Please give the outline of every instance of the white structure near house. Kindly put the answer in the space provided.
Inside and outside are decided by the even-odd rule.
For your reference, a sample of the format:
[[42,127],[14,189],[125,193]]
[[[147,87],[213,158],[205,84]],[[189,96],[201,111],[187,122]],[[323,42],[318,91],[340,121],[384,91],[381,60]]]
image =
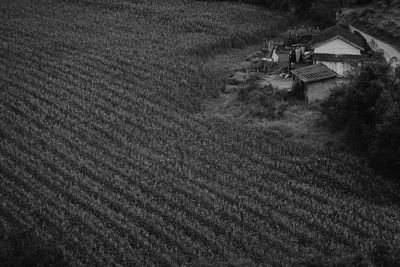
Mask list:
[[314,51],[314,64],[322,63],[337,73],[341,76],[345,76],[347,72],[352,69],[352,64],[357,62],[361,56],[361,52],[364,51],[364,43],[362,37],[349,31],[339,24],[323,30],[320,34],[313,37],[311,47]]
[[272,54],[271,57],[274,62],[278,62],[279,60],[279,55],[277,53],[277,47],[278,47],[276,44],[275,46],[271,54]]

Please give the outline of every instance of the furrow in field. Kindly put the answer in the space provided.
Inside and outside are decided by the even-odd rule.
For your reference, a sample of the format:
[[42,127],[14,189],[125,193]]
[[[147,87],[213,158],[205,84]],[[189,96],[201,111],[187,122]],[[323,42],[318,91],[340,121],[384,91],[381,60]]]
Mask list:
[[[23,205],[23,207],[17,209],[20,216],[29,221],[29,227],[33,227],[40,230],[42,236],[46,236],[46,238],[56,239],[59,244],[65,246],[67,249],[67,253],[80,261],[84,260],[89,257],[89,260],[97,263],[98,264],[105,264],[101,261],[106,258],[101,254],[95,253],[95,249],[100,247],[99,245],[93,241],[93,237],[89,235],[85,235],[81,232],[78,233],[74,228],[68,228],[68,234],[75,234],[81,237],[81,241],[85,242],[85,247],[75,240],[65,238],[65,233],[67,232],[60,230],[65,227],[65,221],[59,219],[55,213],[49,209],[47,204],[42,202],[38,202],[31,197],[31,192],[27,192],[14,185],[8,180],[2,181],[4,187],[9,191],[8,195],[12,194],[13,196],[17,196],[19,200],[19,204]],[[37,204],[31,208],[24,205],[24,199],[31,204]],[[15,198],[9,200],[12,202],[16,201]],[[52,220],[46,220],[49,215]],[[27,230],[24,228],[20,230]]]
[[[144,75],[142,78],[147,77],[147,81],[154,77],[160,77],[168,83],[162,83],[159,81],[154,81],[161,87],[167,86],[167,89],[171,89],[182,84],[182,81],[175,78],[181,76],[182,73],[175,71],[174,72],[162,70],[165,68],[159,68],[160,65],[155,62],[151,62],[152,58],[147,58],[145,59],[139,58],[134,62],[127,62],[126,59],[120,58],[112,58],[74,49],[72,49],[64,44],[60,43],[52,37],[48,36],[36,36],[30,40],[33,46],[29,47],[26,46],[27,39],[22,40],[16,39],[5,41],[5,43],[12,43],[12,51],[18,51],[17,48],[37,54],[41,54],[43,59],[46,60],[41,63],[45,63],[51,59],[59,62],[60,60],[57,54],[52,54],[53,50],[45,50],[40,46],[34,46],[37,39],[41,38],[47,41],[47,42],[56,44],[57,51],[62,51],[64,54],[62,58],[62,62],[65,66],[74,67],[75,62],[66,60],[69,59],[90,59],[95,62],[95,65],[89,65],[98,71],[102,70],[100,76],[103,80],[105,78],[102,74],[107,75],[112,70],[123,74],[126,76],[132,75],[136,76],[134,72],[137,71]],[[171,100],[175,100],[166,93],[164,97],[168,96]],[[103,66],[103,68],[98,68],[99,64]],[[188,83],[186,86],[190,86]]]
[[[87,264],[90,262],[101,264],[97,257],[89,258],[87,256],[92,254],[76,241],[72,240],[67,240],[59,230],[63,222],[54,218],[46,211],[46,207],[33,205],[35,204],[35,200],[31,198],[29,193],[25,192],[20,193],[21,189],[19,188],[13,188],[5,184],[3,184],[2,191],[6,197],[2,203],[9,203],[8,211],[13,212],[12,216],[18,220],[21,218],[25,221],[27,226],[40,230],[40,232],[45,238],[49,238],[53,237],[58,239],[65,246],[68,251],[74,251],[74,255],[79,261]],[[82,241],[86,242],[89,246],[92,242],[90,237],[82,237]],[[2,181],[0,183],[4,183],[7,181]],[[20,229],[27,229],[25,227]]]
[[27,228],[29,224],[24,220],[13,214],[13,209],[11,209],[7,206],[6,197],[4,190],[4,188],[1,188],[0,191],[1,202],[0,205],[0,214],[2,219],[6,224],[10,225],[10,230],[14,230],[25,229]]
[[[18,157],[19,162],[10,162],[13,157],[8,151],[2,150],[2,154],[7,156],[8,166],[13,166],[18,165],[18,177],[14,175],[10,169],[7,169],[7,166],[2,166],[2,169],[7,171],[7,178],[10,182],[15,183],[15,188],[19,188],[34,195],[35,200],[45,201],[39,206],[50,208],[53,212],[52,217],[60,217],[59,221],[63,227],[62,233],[70,232],[70,227],[78,227],[79,231],[79,236],[85,233],[96,236],[96,240],[106,240],[100,244],[95,244],[95,248],[99,249],[101,244],[105,246],[111,254],[103,257],[111,261],[119,256],[121,260],[124,256],[120,252],[124,247],[125,244],[122,244],[119,236],[118,237],[108,229],[104,227],[102,222],[93,217],[91,214],[80,208],[74,197],[81,198],[82,193],[77,189],[70,186],[68,187],[64,184],[60,183],[58,175],[54,175],[51,181],[56,185],[55,189],[48,186],[49,182],[43,182],[43,178],[38,178],[33,171],[23,169],[24,164],[19,161],[23,159],[23,155]],[[8,149],[12,149],[13,153],[17,153],[18,150],[14,147]],[[139,254],[135,255],[138,261]],[[82,201],[89,202],[87,198]],[[3,148],[7,148],[3,143]],[[20,156],[22,152],[18,152]],[[69,193],[64,193],[65,190]],[[81,250],[84,248],[78,248]]]
[[[59,122],[62,123],[66,123],[66,121],[62,121],[64,122]],[[47,127],[45,126],[42,124],[43,127]],[[96,149],[95,152],[96,154]],[[14,107],[14,109],[15,109],[15,108]],[[39,125],[39,127],[40,127],[40,126]],[[50,130],[50,129],[49,128],[49,130]]]
[[[339,188],[343,189],[346,188],[346,186],[342,186]],[[335,179],[336,182],[338,179]],[[297,162],[296,161],[296,163],[297,163]],[[347,187],[347,188],[348,188],[349,187]]]
[[[25,60],[27,55],[24,55],[24,60]],[[158,102],[162,100],[162,98],[161,100],[159,97]],[[167,112],[170,112],[170,109],[168,109]],[[42,62],[43,64],[45,63],[43,62]],[[159,103],[156,104],[159,105]],[[33,52],[35,52],[34,50]],[[187,117],[186,119],[188,119]],[[32,51],[31,50],[31,52],[32,52]],[[121,76],[121,78],[122,78],[122,77]],[[146,88],[146,90],[147,90],[147,89]],[[154,106],[153,105],[153,107],[154,107]]]
[[[89,212],[94,214],[100,219],[111,222],[111,229],[114,228],[119,230],[121,235],[127,235],[126,229],[120,226],[121,223],[115,222],[116,218],[122,220],[122,225],[128,225],[132,223],[141,227],[154,236],[158,236],[163,241],[168,241],[172,247],[172,240],[168,240],[169,235],[165,235],[164,229],[157,229],[154,225],[155,222],[147,222],[142,220],[145,217],[149,218],[149,214],[141,213],[140,209],[136,208],[128,211],[122,204],[116,202],[109,196],[104,196],[98,193],[96,197],[99,200],[103,200],[102,205],[96,205],[98,208],[91,206],[97,203],[96,199],[80,200],[73,198],[77,203],[86,208]],[[26,145],[24,148],[30,150],[30,154],[40,158],[41,162],[36,162],[36,166],[42,163],[47,165],[47,169],[51,170],[56,173],[65,177],[70,177],[66,180],[70,181],[74,179],[70,174],[61,169],[57,169],[50,160],[53,157],[44,151],[38,155],[38,153],[29,149]],[[92,193],[94,189],[85,184],[84,181],[80,181],[79,187],[82,188],[90,192],[91,189]],[[149,238],[153,241],[155,246],[163,247],[163,250],[168,250],[155,239],[150,236]],[[110,216],[106,215],[111,211],[107,210],[103,211],[102,209],[110,206],[116,213]],[[119,212],[126,213],[123,215],[129,214],[129,220],[124,218],[120,219]],[[19,140],[21,141],[30,142],[24,139],[20,136]],[[23,144],[15,144],[19,141],[14,140],[14,144],[18,146]],[[31,166],[31,171],[35,172],[34,166]],[[26,165],[29,162],[19,162]],[[48,160],[44,159],[44,155],[48,157]],[[67,192],[72,198],[74,196]],[[132,236],[137,237],[137,233]],[[55,190],[60,187],[54,187]],[[8,139],[12,139],[9,135]],[[41,176],[46,175],[42,173]],[[68,166],[71,168],[74,166]],[[174,254],[170,252],[172,256]]]
[[361,200],[353,198],[340,198],[328,191],[312,187],[306,184],[294,181],[290,181],[288,190],[293,191],[295,195],[302,197],[302,196],[310,201],[315,201],[315,205],[321,205],[326,208],[330,207],[332,211],[345,216],[349,216],[350,221],[354,221],[356,220],[360,221],[368,227],[375,230],[371,232],[382,232],[394,235],[398,234],[400,230],[399,225],[396,223],[399,219],[399,213],[397,213],[392,210],[384,209],[379,211]]

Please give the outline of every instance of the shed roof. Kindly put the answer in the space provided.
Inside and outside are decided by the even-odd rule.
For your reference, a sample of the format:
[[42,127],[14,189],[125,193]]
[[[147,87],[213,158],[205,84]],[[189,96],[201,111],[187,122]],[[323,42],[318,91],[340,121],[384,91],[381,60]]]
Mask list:
[[320,34],[314,36],[311,43],[312,49],[332,40],[339,39],[340,39],[356,47],[361,50],[364,50],[364,43],[362,37],[356,34],[352,33],[341,25],[337,25],[330,27],[320,32]]
[[321,63],[316,64],[308,66],[303,68],[292,70],[291,73],[302,81],[306,83],[319,81],[337,77],[339,73],[337,73]]
[[314,59],[317,61],[337,62],[343,62],[351,60],[359,60],[361,57],[361,55],[350,55],[342,54],[338,55],[334,54],[318,53],[314,53]]

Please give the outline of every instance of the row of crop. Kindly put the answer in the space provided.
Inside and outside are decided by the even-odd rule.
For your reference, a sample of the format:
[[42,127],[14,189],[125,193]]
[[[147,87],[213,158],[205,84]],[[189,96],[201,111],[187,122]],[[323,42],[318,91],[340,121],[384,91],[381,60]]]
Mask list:
[[[43,159],[48,154],[41,154],[39,155],[35,152],[30,151],[30,158],[23,160],[25,153],[21,151],[18,158],[8,151],[8,157],[14,157],[20,166],[26,166],[28,169],[28,173],[34,173],[35,175],[31,180],[32,184],[35,180],[39,181],[50,190],[54,191],[56,195],[62,195],[66,199],[55,203],[54,205],[59,205],[63,203],[69,204],[72,209],[78,209],[77,214],[82,215],[82,211],[79,208],[86,210],[85,214],[93,214],[98,217],[97,224],[87,224],[88,216],[78,221],[79,225],[86,226],[83,228],[92,232],[97,233],[98,238],[104,238],[104,234],[108,232],[103,230],[95,232],[99,223],[106,223],[109,229],[117,229],[119,234],[127,235],[125,227],[121,227],[119,223],[114,222],[118,216],[115,212],[108,215],[103,211],[105,206],[101,206],[94,200],[89,200],[94,197],[82,190],[82,185],[86,180],[80,180],[77,175],[62,173],[62,170],[58,170],[52,165],[47,164]],[[137,232],[133,234],[129,235],[131,242],[136,243],[135,238],[140,240],[140,236]],[[15,147],[16,145],[21,146],[21,149],[29,150],[29,147],[14,143],[14,151],[19,152]],[[81,186],[70,185],[74,178],[79,182]],[[47,178],[48,173],[41,173],[45,170],[49,171],[53,175],[51,178]],[[68,216],[70,220],[78,219],[77,215]],[[118,248],[114,248],[110,251],[116,255],[117,255]],[[93,191],[95,187],[92,185],[94,187],[89,187],[85,188]],[[68,175],[68,179],[62,177],[62,175]],[[109,236],[104,240],[109,240],[111,236]],[[43,194],[38,198],[39,199],[43,198]],[[149,253],[156,255],[153,251]],[[4,149],[2,153],[7,153]],[[64,230],[64,234],[69,232]],[[65,188],[69,188],[69,190],[65,190]],[[142,248],[146,248],[145,244]],[[132,228],[131,231],[137,228]]]
[[[150,221],[141,223],[139,222],[145,218],[149,219],[149,216],[142,213],[140,216],[133,217],[132,211],[124,209],[124,205],[118,197],[118,195],[109,196],[109,191],[106,197],[99,192],[104,192],[105,189],[101,190],[95,190],[94,184],[86,184],[86,182],[92,182],[98,176],[93,176],[94,174],[91,175],[91,179],[88,180],[82,179],[82,176],[78,173],[73,174],[74,172],[73,167],[77,165],[78,169],[81,170],[80,172],[84,171],[81,166],[81,161],[72,162],[71,165],[67,166],[65,160],[62,163],[65,165],[59,168],[64,172],[64,176],[67,175],[71,178],[67,180],[70,180],[75,177],[81,177],[81,178],[76,181],[79,182],[79,188],[85,188],[85,190],[89,190],[92,194],[98,193],[96,199],[103,199],[101,207],[105,207],[110,206],[115,212],[119,212],[123,214],[125,218],[134,219],[136,225],[139,225],[144,228],[151,232],[157,229],[152,228],[158,224],[154,222],[150,224]],[[122,225],[129,223],[129,220],[123,219]],[[161,232],[158,233],[157,236],[162,236],[163,229],[160,229]],[[139,208],[134,208],[135,212],[140,212]],[[86,172],[90,170],[86,164]],[[47,164],[51,164],[52,164],[49,160]],[[52,155],[50,158],[54,157],[56,155]],[[163,221],[158,219],[159,223]],[[46,154],[46,150],[42,154]],[[117,203],[115,199],[119,199]],[[87,202],[92,203],[92,200]],[[168,238],[163,241],[168,241]],[[86,176],[90,174],[86,173]],[[95,174],[99,176],[99,173]],[[95,171],[92,169],[93,173]],[[115,217],[117,215],[112,215]],[[132,203],[129,205],[132,206]],[[49,165],[50,169],[51,165]],[[129,216],[126,214],[130,214]],[[155,242],[155,240],[152,241]]]
[[[13,212],[8,209],[7,204],[4,191],[2,191],[6,188],[1,187],[0,196],[1,201],[0,210],[0,216],[2,223],[4,232],[2,232],[2,241],[5,236],[7,232],[8,234],[11,230],[18,229],[22,229],[27,227],[27,223],[20,218],[16,217],[13,216]],[[1,179],[5,180],[5,174],[3,170],[0,174]]]
[[324,207],[331,207],[343,214],[350,214],[347,216],[351,216],[347,221],[351,222],[354,220],[359,220],[359,223],[363,223],[373,228],[370,232],[374,232],[387,233],[393,236],[399,232],[399,225],[397,224],[398,218],[397,220],[398,214],[395,207],[378,207],[372,203],[365,202],[361,199],[350,197],[340,197],[332,192],[324,189],[310,186],[307,184],[301,183],[291,180],[288,185],[288,190],[294,191],[296,195],[300,197],[303,196],[312,201],[318,200],[318,205],[322,205]]
[[[63,219],[60,219],[60,215],[56,216],[51,210],[49,211],[47,203],[37,204],[38,200],[33,197],[31,191],[25,191],[18,186],[12,185],[12,181],[6,179],[11,179],[18,182],[20,178],[16,178],[9,174],[14,170],[7,171],[9,170],[4,169],[8,176],[3,182],[2,188],[4,196],[3,203],[7,211],[14,220],[19,222],[13,225],[15,226],[20,225],[20,229],[25,229],[28,227],[33,227],[37,230],[46,238],[53,236],[58,238],[61,243],[60,245],[64,246],[69,254],[73,251],[77,253],[73,257],[79,262],[88,263],[88,261],[97,262],[98,255],[92,258],[92,255],[82,243],[72,239],[71,241],[67,236],[58,230],[63,228]],[[91,237],[83,235],[82,238],[88,245],[93,243]],[[70,228],[70,233],[74,231],[74,229]]]
[[[97,247],[102,249],[102,245],[98,243],[94,240],[98,240],[98,228],[88,227],[91,222],[87,214],[83,213],[68,202],[60,202],[53,204],[54,199],[59,199],[60,193],[58,192],[54,193],[45,187],[41,187],[36,185],[37,180],[33,179],[30,174],[23,176],[21,170],[18,177],[12,174],[12,170],[7,169],[7,184],[6,188],[10,189],[14,189],[13,195],[19,196],[16,191],[21,192],[24,197],[18,199],[23,202],[26,197],[28,202],[32,205],[31,207],[21,204],[37,221],[36,225],[43,231],[49,233],[60,241],[62,246],[66,246],[67,250],[73,252],[74,256],[83,260],[89,257],[93,258],[92,261],[96,259],[102,260],[108,258],[112,262],[115,255],[119,252],[114,247],[113,254],[108,255],[98,254]],[[75,238],[78,236],[83,238],[79,243]],[[69,210],[64,207],[63,203],[69,204]],[[47,220],[51,217],[51,221]],[[84,246],[80,243],[85,243]]]

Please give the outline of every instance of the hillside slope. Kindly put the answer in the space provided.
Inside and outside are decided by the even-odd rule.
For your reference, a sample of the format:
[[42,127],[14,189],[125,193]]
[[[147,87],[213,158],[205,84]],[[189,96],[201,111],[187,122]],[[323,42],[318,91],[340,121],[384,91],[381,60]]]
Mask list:
[[392,45],[398,50],[400,50],[400,2],[392,0],[392,3],[389,7],[381,3],[383,2],[374,3],[365,7],[355,8],[350,9],[346,12],[349,16],[349,20],[354,26],[367,33],[375,37]]
[[239,46],[276,31],[283,22],[281,17],[256,7],[227,3],[209,3],[179,0],[123,1],[70,0],[66,1],[36,0],[1,1],[0,39],[0,233],[4,234],[16,228],[34,227],[44,238],[55,238],[75,265],[169,266],[203,262],[210,263],[242,261],[250,265],[288,265],[310,254],[334,257],[369,249],[372,240],[383,239],[393,245],[400,240],[400,195],[395,186],[379,178],[363,163],[348,154],[317,150],[288,142],[264,130],[197,116],[205,99],[215,95],[218,82],[203,66],[204,56],[224,48]]

